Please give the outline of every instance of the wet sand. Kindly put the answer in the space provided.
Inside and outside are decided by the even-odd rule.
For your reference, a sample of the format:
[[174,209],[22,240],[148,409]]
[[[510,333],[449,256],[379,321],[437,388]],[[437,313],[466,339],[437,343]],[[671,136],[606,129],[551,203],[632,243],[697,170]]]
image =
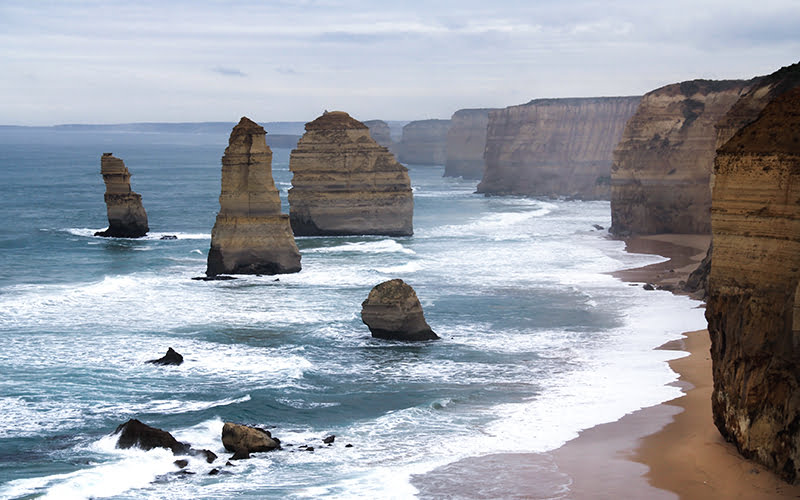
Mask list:
[[[712,385],[709,336],[706,330],[685,333],[685,338],[668,343],[660,348],[688,351],[691,355],[670,362],[670,367],[681,376],[677,384],[684,392],[684,396],[668,402],[634,412],[615,422],[600,425],[584,431],[576,438],[553,452],[534,454],[498,454],[462,460],[414,478],[413,485],[418,488],[420,498],[443,498],[620,499],[765,499],[800,498],[800,487],[788,485],[761,466],[741,457],[732,445],[722,439],[712,422],[710,398]],[[710,238],[696,235],[657,235],[628,239],[627,250],[636,253],[651,253],[670,257],[669,261],[637,269],[614,273],[620,279],[678,289],[678,283],[684,280],[705,255]]]

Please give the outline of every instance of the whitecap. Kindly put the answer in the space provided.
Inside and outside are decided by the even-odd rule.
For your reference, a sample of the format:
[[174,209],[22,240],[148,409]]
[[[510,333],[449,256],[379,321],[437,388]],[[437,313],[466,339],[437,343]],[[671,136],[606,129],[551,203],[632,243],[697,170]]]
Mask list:
[[322,247],[305,250],[304,253],[330,253],[349,252],[372,253],[376,254],[385,253],[393,253],[416,254],[414,250],[407,248],[393,239],[384,239],[386,240],[358,242],[347,242],[341,245],[330,247]]

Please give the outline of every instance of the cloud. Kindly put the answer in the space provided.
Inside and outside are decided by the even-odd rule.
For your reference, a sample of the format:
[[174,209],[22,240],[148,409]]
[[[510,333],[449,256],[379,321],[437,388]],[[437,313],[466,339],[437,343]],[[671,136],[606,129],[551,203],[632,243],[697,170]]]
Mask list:
[[222,67],[211,68],[213,72],[226,76],[243,77],[247,77],[247,74],[238,69],[234,68]]

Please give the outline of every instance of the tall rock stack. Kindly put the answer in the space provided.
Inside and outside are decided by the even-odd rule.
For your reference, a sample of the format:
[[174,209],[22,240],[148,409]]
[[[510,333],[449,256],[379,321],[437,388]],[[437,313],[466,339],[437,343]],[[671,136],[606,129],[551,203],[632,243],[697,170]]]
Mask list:
[[94,236],[130,238],[144,237],[149,230],[147,216],[141,201],[141,195],[132,191],[130,187],[130,179],[131,175],[121,159],[114,157],[112,153],[103,153],[101,160],[101,171],[106,188],[104,197],[107,208],[109,227],[103,231],[96,232]]
[[293,237],[288,215],[282,214],[279,196],[273,180],[271,167],[272,153],[265,140],[266,132],[262,127],[244,116],[231,132],[228,146],[222,159],[222,173],[220,207],[213,230],[206,274],[212,276],[223,274],[282,274],[300,272],[300,254]]
[[327,112],[305,126],[306,132],[290,155],[290,169],[293,173],[292,186],[289,192],[291,226],[297,236],[326,235],[376,235],[405,236],[413,234],[413,199],[408,172],[387,149],[373,140],[366,125],[340,111]]
[[477,189],[479,193],[499,195],[564,196],[585,199],[609,199],[612,151],[622,135],[625,124],[635,111],[641,98],[635,97],[572,98],[566,99],[538,99],[525,104],[490,112],[485,151],[486,170]]
[[753,122],[738,131],[719,150],[715,161],[711,216],[713,247],[706,314],[712,343],[711,353],[714,382],[712,405],[714,422],[724,437],[735,444],[742,454],[771,468],[789,482],[800,482],[800,79],[796,64],[793,83],[784,78],[776,80],[772,74],[754,88],[737,109],[754,109],[754,103],[768,93],[782,93],[771,100]]
[[489,115],[490,109],[462,109],[453,114],[450,121],[451,123],[447,133],[446,160],[444,176],[449,177],[461,177],[465,179],[481,179],[485,168],[484,153],[486,144]]
[[450,120],[430,119],[410,122],[403,127],[401,141],[398,147],[398,158],[400,162],[410,164],[433,165],[444,165],[447,158],[447,135],[450,125]]
[[668,85],[650,92],[643,97],[636,113],[626,125],[622,138],[615,149],[611,177],[611,189],[612,233],[620,235],[670,233],[710,234],[710,178],[715,155],[717,136],[715,125],[750,87],[753,81],[733,80],[721,81],[695,80]]

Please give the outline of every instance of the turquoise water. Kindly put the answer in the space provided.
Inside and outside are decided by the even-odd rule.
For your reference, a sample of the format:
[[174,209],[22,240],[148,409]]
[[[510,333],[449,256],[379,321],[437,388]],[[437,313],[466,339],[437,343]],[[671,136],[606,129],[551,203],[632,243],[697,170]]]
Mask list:
[[[559,446],[580,430],[679,395],[665,361],[677,353],[651,349],[704,322],[702,312],[691,299],[629,286],[606,273],[657,261],[659,257],[632,255],[591,225],[610,225],[609,203],[475,196],[475,182],[443,178],[441,166],[410,166],[415,198],[414,236],[407,238],[351,237],[298,239],[304,271],[294,275],[247,277],[227,282],[200,282],[189,279],[203,274],[219,194],[220,160],[228,137],[209,134],[113,133],[0,129],[0,340],[0,498],[50,498],[414,497],[410,476],[465,457],[505,451],[543,451]],[[288,446],[208,476],[214,465],[190,459],[191,476],[176,475],[175,457],[165,451],[116,450],[112,432],[121,422],[134,417],[225,457],[219,437],[224,420],[267,427]],[[374,285],[398,276],[416,288],[429,323],[443,340],[431,343],[407,344],[373,340],[359,318],[360,304]],[[141,240],[102,239],[91,235],[106,225],[99,157],[107,151],[123,159],[132,173],[132,188],[142,195],[152,233]],[[272,169],[284,203],[290,183],[289,150],[275,149]],[[143,362],[160,356],[171,346],[186,357],[181,367],[157,367]],[[292,451],[304,443],[318,447],[313,453]],[[327,434],[338,436],[332,447],[320,447]],[[158,240],[169,233],[178,240]]]

